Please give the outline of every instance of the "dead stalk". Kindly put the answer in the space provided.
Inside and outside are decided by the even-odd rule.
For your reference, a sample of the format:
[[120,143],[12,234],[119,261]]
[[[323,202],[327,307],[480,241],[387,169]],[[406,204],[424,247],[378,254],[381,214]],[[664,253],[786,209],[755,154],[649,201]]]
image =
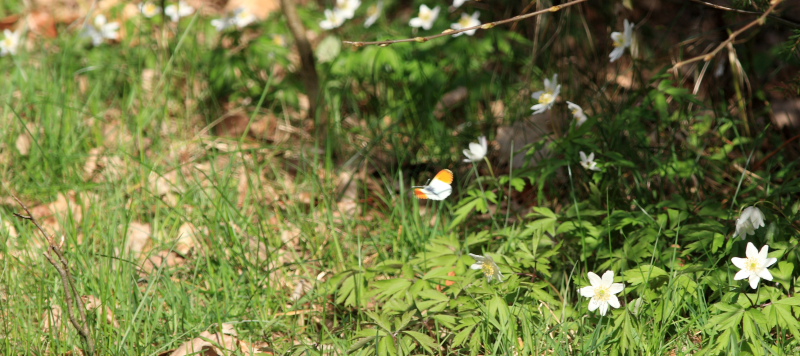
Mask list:
[[[15,213],[13,214],[19,218],[31,221],[43,235],[48,244],[48,248],[44,253],[45,257],[58,272],[65,292],[65,298],[67,309],[67,313],[71,323],[81,336],[86,345],[86,351],[88,355],[95,355],[95,344],[89,328],[86,315],[84,304],[81,297],[76,297],[77,289],[74,283],[74,279],[70,272],[68,261],[60,248],[52,236],[48,235],[27,207],[16,195],[12,194],[12,198],[21,206],[27,215]],[[76,319],[75,306],[80,320]]]
[[387,46],[394,43],[411,42],[426,42],[432,39],[451,35],[472,30],[482,29],[487,30],[492,28],[498,25],[510,23],[515,23],[519,21],[546,13],[557,12],[564,8],[579,4],[589,0],[575,0],[562,4],[553,6],[546,9],[526,14],[519,15],[508,19],[487,23],[458,30],[447,29],[440,34],[435,35],[395,40],[365,42],[357,41],[341,41],[345,44],[349,44],[358,47],[369,45],[374,45]]
[[747,30],[755,26],[764,24],[767,18],[782,1],[783,0],[773,0],[771,5],[763,14],[753,21],[736,31],[731,33],[727,39],[718,45],[715,49],[708,53],[697,56],[674,64],[670,71],[676,73],[679,68],[687,64],[697,62],[702,60],[706,62],[710,61],[724,48],[730,44],[740,35]]

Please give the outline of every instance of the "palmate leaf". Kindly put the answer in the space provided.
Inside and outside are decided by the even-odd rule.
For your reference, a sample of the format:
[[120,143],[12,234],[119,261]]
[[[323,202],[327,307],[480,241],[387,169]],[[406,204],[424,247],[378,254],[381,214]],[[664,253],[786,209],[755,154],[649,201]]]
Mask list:
[[419,332],[415,331],[408,330],[402,332],[407,335],[408,335],[412,338],[423,348],[430,354],[435,354],[438,350],[440,346],[434,339],[429,336]]
[[707,327],[719,331],[734,328],[738,328],[744,315],[745,309],[739,305],[723,303],[720,302],[713,305],[712,308],[721,311],[721,313],[714,316],[706,323]]

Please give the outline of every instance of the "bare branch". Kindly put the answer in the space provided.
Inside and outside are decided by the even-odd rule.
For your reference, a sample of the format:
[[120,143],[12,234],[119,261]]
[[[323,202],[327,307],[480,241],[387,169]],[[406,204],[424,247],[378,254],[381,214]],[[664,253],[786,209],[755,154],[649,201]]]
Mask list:
[[557,12],[564,8],[579,4],[589,0],[575,0],[564,4],[553,6],[547,9],[538,11],[532,13],[520,15],[507,19],[483,24],[476,26],[469,27],[458,30],[448,29],[439,34],[435,35],[395,40],[362,42],[360,41],[343,41],[344,44],[349,44],[358,47],[369,45],[387,46],[394,43],[411,42],[426,42],[432,39],[451,35],[472,30],[482,29],[487,30],[499,25],[510,23],[515,23],[519,21],[546,13]]
[[773,12],[776,7],[783,0],[773,0],[770,7],[756,19],[738,30],[730,34],[728,39],[719,44],[715,49],[708,53],[697,56],[674,64],[670,71],[676,73],[679,68],[687,64],[697,62],[701,60],[707,62],[711,60],[724,48],[730,44],[740,35],[747,30],[755,26],[759,26],[764,24],[767,17]]
[[[95,355],[95,344],[89,328],[84,304],[81,298],[77,298],[77,289],[74,284],[74,280],[70,274],[68,261],[53,237],[47,233],[32,214],[28,208],[17,196],[12,193],[11,196],[23,209],[27,215],[15,213],[13,214],[22,219],[31,221],[43,235],[48,244],[48,249],[43,253],[45,257],[58,272],[65,292],[65,298],[67,309],[67,313],[71,323],[80,334],[86,345],[86,351],[88,355]],[[76,317],[75,308],[77,306],[80,321]],[[58,260],[54,258],[53,253],[55,254]]]

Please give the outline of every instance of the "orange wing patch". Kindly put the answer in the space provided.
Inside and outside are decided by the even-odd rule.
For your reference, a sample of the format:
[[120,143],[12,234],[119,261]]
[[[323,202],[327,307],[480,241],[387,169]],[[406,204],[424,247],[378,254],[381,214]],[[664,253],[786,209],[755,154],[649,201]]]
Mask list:
[[428,199],[428,195],[426,194],[422,188],[417,188],[413,190],[415,195],[418,199]]
[[443,169],[433,178],[436,179],[448,184],[452,184],[453,180],[453,173],[448,169]]

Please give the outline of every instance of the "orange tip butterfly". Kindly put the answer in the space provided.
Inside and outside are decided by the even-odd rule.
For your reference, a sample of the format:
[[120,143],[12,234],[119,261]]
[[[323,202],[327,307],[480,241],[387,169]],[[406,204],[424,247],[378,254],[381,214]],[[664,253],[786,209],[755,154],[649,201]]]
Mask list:
[[442,200],[448,197],[452,192],[451,184],[453,181],[453,173],[448,169],[444,169],[439,172],[436,175],[428,185],[415,187],[414,193],[418,199]]

